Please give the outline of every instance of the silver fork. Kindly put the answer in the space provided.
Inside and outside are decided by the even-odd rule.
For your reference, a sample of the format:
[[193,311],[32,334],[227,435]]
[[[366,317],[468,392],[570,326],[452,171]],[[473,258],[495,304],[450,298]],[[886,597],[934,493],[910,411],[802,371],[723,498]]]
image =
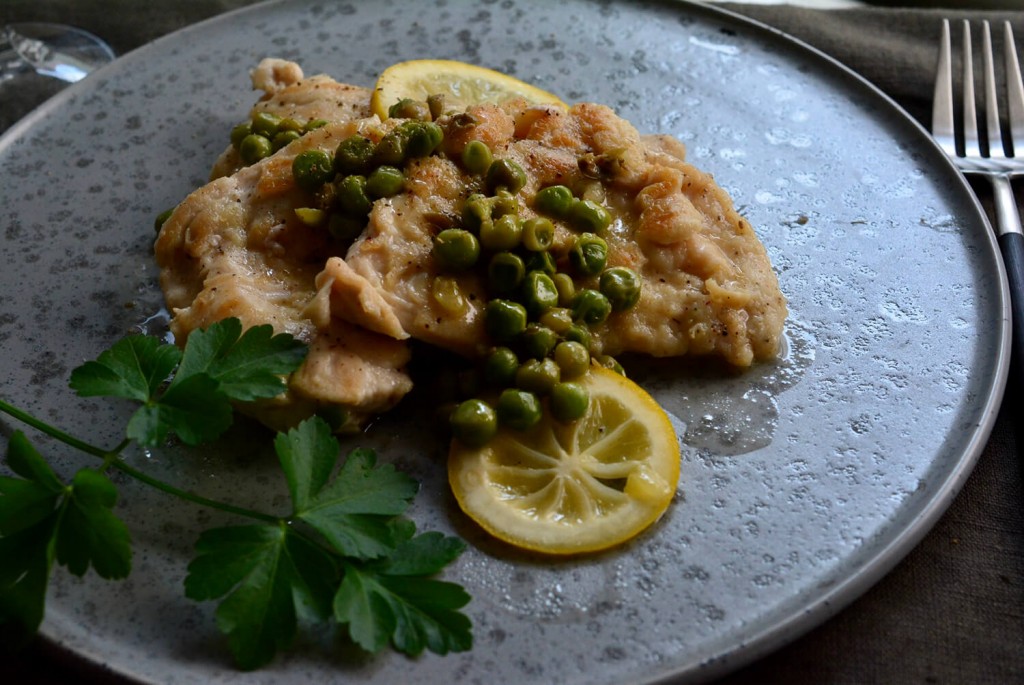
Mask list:
[[1011,386],[1018,392],[1024,391],[1024,234],[1011,183],[1012,178],[1024,175],[1024,87],[1010,23],[1004,21],[1003,32],[1008,127],[1004,131],[1000,118],[990,26],[988,20],[982,23],[982,50],[986,146],[982,147],[977,116],[970,23],[963,20],[962,149],[958,151],[953,101],[952,68],[949,20],[943,21],[933,105],[932,135],[963,174],[985,176],[993,187],[997,236],[1009,282],[1012,318],[1012,356]]

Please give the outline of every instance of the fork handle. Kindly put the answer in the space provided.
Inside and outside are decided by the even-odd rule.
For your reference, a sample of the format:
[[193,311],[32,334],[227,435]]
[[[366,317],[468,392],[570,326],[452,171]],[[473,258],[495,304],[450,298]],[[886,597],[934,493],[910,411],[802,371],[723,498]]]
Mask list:
[[1002,253],[1009,284],[1011,299],[1012,332],[1011,363],[1008,391],[1012,394],[1016,393],[1018,400],[1024,399],[1024,236],[1020,233],[1006,233],[998,236],[998,240]]
[[1024,235],[1022,231],[1020,218],[1009,177],[1000,176],[992,178],[994,193],[994,206],[997,223],[998,241],[1002,254],[1010,291],[1012,336],[1010,376],[1008,380],[1008,392],[1017,401],[1024,400]]

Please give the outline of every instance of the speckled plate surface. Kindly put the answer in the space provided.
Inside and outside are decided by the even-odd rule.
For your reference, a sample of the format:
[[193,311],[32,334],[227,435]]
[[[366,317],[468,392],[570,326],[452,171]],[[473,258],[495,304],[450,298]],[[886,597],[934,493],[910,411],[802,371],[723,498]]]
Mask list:
[[[151,256],[152,218],[196,187],[253,99],[246,72],[266,54],[296,59],[308,70],[369,86],[384,67],[400,59],[451,57],[505,70],[571,100],[609,103],[644,132],[670,132],[687,143],[691,160],[716,175],[765,241],[791,305],[785,358],[735,377],[673,363],[637,364],[631,369],[675,418],[683,447],[683,476],[676,500],[663,521],[631,544],[603,555],[554,564],[499,547],[468,524],[451,503],[442,470],[444,447],[426,427],[428,413],[414,400],[359,439],[423,481],[413,515],[421,526],[464,535],[471,547],[447,574],[469,588],[476,643],[469,653],[440,658],[361,657],[325,636],[312,636],[263,671],[243,675],[232,669],[209,605],[185,600],[181,584],[196,535],[222,519],[125,481],[118,510],[129,522],[137,550],[133,575],[119,584],[55,573],[43,632],[59,645],[146,683],[309,683],[336,678],[369,683],[634,683],[705,680],[779,646],[832,614],[879,578],[926,532],[963,483],[989,432],[1006,373],[1006,290],[993,241],[972,195],[923,131],[876,91],[820,55],[772,31],[714,10],[684,3],[378,0],[372,3],[297,2],[265,4],[200,24],[136,51],[68,90],[0,139],[2,255],[0,259],[0,395],[96,444],[115,444],[130,408],[116,402],[77,400],[66,387],[68,372],[127,332],[161,330],[161,297]],[[188,488],[243,504],[281,507],[286,493],[266,444],[244,425],[213,449],[129,454],[132,463]],[[66,473],[83,459],[39,438]]]

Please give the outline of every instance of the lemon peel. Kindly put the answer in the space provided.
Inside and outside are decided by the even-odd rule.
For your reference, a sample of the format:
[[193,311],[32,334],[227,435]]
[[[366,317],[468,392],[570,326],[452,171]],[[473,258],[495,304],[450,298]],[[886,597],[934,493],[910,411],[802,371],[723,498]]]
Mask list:
[[422,59],[396,63],[381,73],[374,87],[370,102],[372,111],[382,119],[388,119],[388,109],[401,99],[408,98],[423,101],[430,95],[444,95],[446,108],[460,110],[472,104],[498,103],[515,98],[522,98],[532,103],[566,106],[557,96],[506,74],[480,66],[455,60]]

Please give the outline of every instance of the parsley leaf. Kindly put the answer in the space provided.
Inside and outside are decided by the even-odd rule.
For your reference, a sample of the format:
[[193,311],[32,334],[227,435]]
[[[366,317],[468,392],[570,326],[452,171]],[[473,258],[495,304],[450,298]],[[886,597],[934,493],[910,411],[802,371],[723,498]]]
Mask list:
[[59,514],[54,512],[43,519],[14,533],[0,537],[0,640],[5,645],[17,648],[25,645],[37,631],[44,615],[46,593],[53,560],[53,534]]
[[469,619],[457,610],[469,602],[469,596],[460,585],[416,576],[389,575],[349,565],[345,569],[345,575],[334,601],[335,616],[339,623],[346,624],[354,641],[369,652],[379,651],[391,640],[395,648],[410,655],[418,655],[426,648],[438,654],[470,649],[472,641]]
[[63,490],[63,485],[46,462],[32,446],[22,432],[16,431],[8,442],[7,462],[15,472],[25,478],[0,477],[0,586],[0,640],[9,645],[22,646],[34,635],[43,618],[46,592],[53,561],[53,535],[59,516],[57,505]]
[[356,449],[349,454],[332,483],[326,483],[338,457],[339,446],[328,425],[320,419],[306,421],[287,433],[278,434],[275,444],[293,501],[293,515],[316,529],[340,555],[364,558],[378,557],[390,553],[396,542],[392,518],[404,512],[418,488],[416,481],[388,465],[374,468],[376,457],[372,451]]
[[80,577],[92,566],[100,576],[108,579],[127,577],[131,564],[130,538],[126,526],[111,512],[116,500],[116,488],[103,474],[91,469],[80,469],[68,485],[64,485],[22,432],[14,432],[8,444],[7,462],[20,478],[0,476],[0,632],[14,644],[23,644],[38,628],[43,616],[46,590],[54,559]]
[[101,577],[109,579],[127,578],[131,567],[130,537],[126,526],[112,511],[117,499],[117,488],[104,474],[91,469],[81,469],[73,477],[70,492],[63,502],[64,508],[56,536],[56,552],[58,562],[67,567],[71,573],[81,576],[92,566]]
[[86,362],[72,372],[70,385],[81,397],[104,396],[125,398],[143,403],[130,418],[125,435],[144,446],[156,447],[174,433],[186,444],[195,445],[214,440],[230,427],[233,420],[232,400],[245,402],[279,395],[286,387],[282,377],[294,371],[302,362],[306,353],[305,346],[288,334],[274,335],[272,327],[267,325],[253,327],[242,333],[242,324],[238,318],[230,318],[191,333],[183,350],[148,336],[130,336],[116,343],[94,361]]
[[249,328],[243,335],[241,321],[232,317],[203,330],[196,330],[190,335],[174,382],[203,372],[218,382],[221,391],[232,400],[245,401],[274,397],[286,388],[281,377],[296,369],[306,356],[306,346],[288,334],[273,335],[273,327],[268,324]]
[[129,421],[126,431],[126,436],[145,446],[154,447],[164,442],[170,433],[175,433],[186,444],[195,445],[214,440],[231,426],[233,419],[233,409],[228,399],[219,391],[217,382],[204,374],[198,374],[180,382],[173,383],[158,400],[144,405],[135,412]]
[[[471,642],[469,619],[458,611],[470,598],[458,585],[428,579],[463,552],[464,542],[434,532],[416,536],[414,524],[400,517],[417,490],[416,482],[388,465],[378,466],[372,450],[352,450],[331,480],[341,448],[325,421],[315,417],[276,437],[275,444],[294,506],[288,522],[220,528],[202,533],[185,582],[187,597],[198,600],[223,599],[217,609],[218,626],[227,636],[238,666],[248,669],[262,665],[294,638],[298,614],[322,620],[333,615],[362,647],[376,652],[390,641],[408,654],[419,654],[424,648],[441,653],[468,649]],[[321,537],[311,538],[306,524]]]
[[7,462],[15,473],[24,478],[0,477],[0,535],[7,536],[34,525],[52,513],[64,489],[63,485],[43,458],[35,449],[21,431],[16,431],[11,437],[8,445]]
[[89,361],[72,371],[69,385],[82,397],[96,396],[119,397],[148,403],[177,365],[181,357],[181,352],[174,345],[162,344],[152,336],[135,335],[120,340],[109,349],[101,353],[95,361]]
[[460,585],[428,579],[456,558],[466,547],[462,540],[434,532],[413,536],[414,529],[411,525],[406,528],[407,539],[400,543],[389,557],[372,562],[360,569],[350,566],[345,569],[345,576],[334,600],[335,617],[341,624],[348,624],[350,634],[358,644],[369,651],[379,651],[390,641],[397,650],[416,656],[425,648],[439,654],[470,649],[472,642],[470,619],[456,610],[468,603],[470,597]]
[[189,565],[185,586],[186,596],[196,600],[214,599],[227,595],[217,608],[216,615],[219,629],[228,635],[229,646],[239,667],[248,670],[257,668],[270,661],[277,650],[287,648],[296,633],[297,604],[319,616],[329,613],[331,587],[323,582],[337,576],[333,561],[326,553],[290,532],[284,524],[222,527],[206,531],[201,535],[196,547],[199,556]]

